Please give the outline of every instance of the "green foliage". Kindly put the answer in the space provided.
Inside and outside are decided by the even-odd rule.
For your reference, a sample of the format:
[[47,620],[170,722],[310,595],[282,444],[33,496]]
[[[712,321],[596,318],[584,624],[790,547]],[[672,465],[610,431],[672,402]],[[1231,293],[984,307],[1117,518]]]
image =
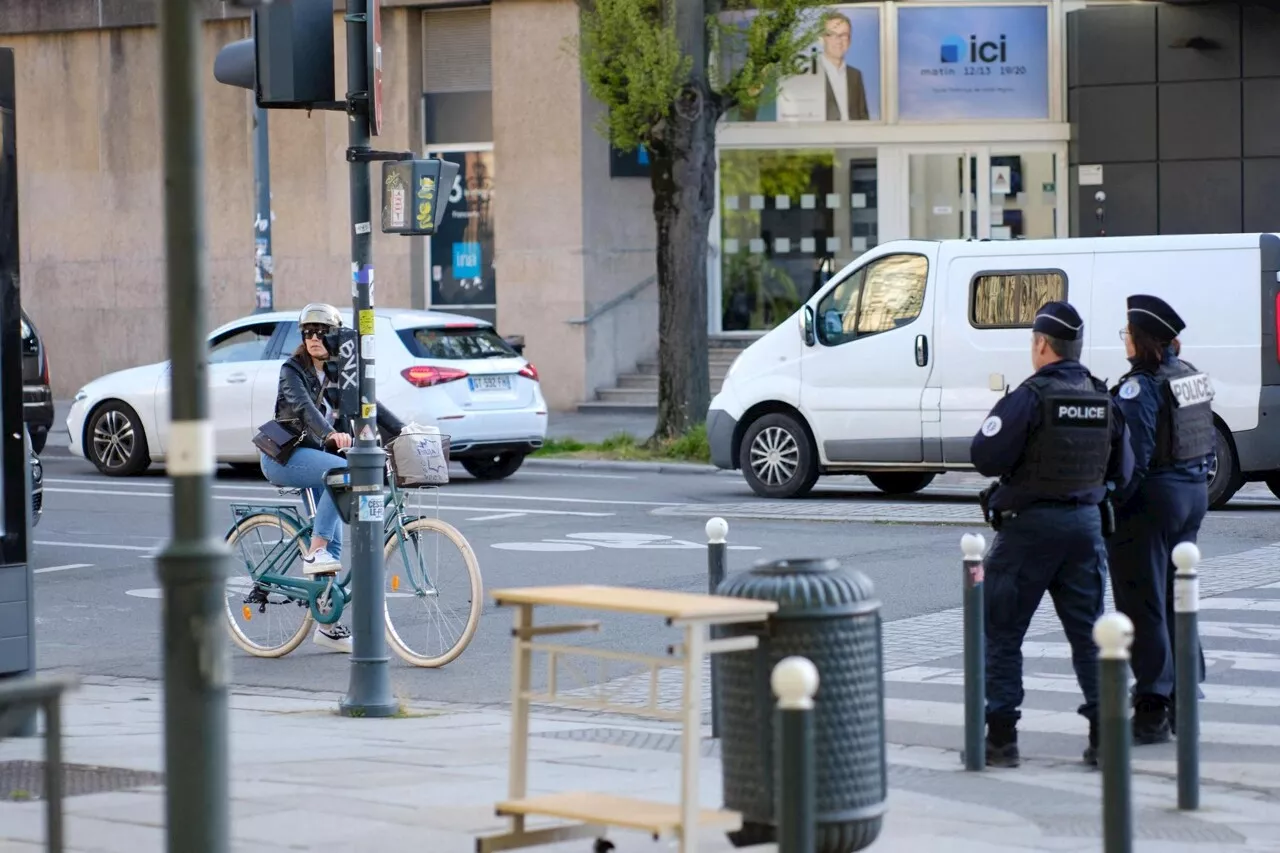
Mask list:
[[[653,145],[683,90],[690,84],[695,58],[683,54],[674,25],[674,3],[707,0],[584,0],[578,39],[574,46],[589,92],[607,108],[598,128],[617,147],[630,151],[642,144]],[[776,84],[814,44],[823,24],[810,10],[826,5],[829,0],[721,0],[721,16],[707,18],[710,53],[708,74],[711,89],[708,105],[716,111],[715,118],[736,107],[752,109],[777,88]]]
[[542,446],[533,456],[546,458],[565,457],[627,461],[673,461],[710,463],[710,448],[704,424],[697,424],[684,434],[671,438],[662,439],[652,438],[644,443],[629,433],[621,432],[608,437],[598,444],[589,444],[573,439],[547,439]]

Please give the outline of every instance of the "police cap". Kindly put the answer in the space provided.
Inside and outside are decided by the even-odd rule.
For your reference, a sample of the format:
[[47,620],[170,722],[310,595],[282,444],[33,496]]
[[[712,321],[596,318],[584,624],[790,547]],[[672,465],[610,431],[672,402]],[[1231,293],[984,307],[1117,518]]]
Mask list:
[[1034,320],[1033,330],[1056,339],[1068,341],[1079,340],[1083,334],[1083,321],[1076,310],[1068,302],[1054,301],[1047,303],[1040,308]]
[[1158,297],[1149,295],[1131,295],[1127,301],[1127,317],[1129,325],[1143,330],[1161,342],[1171,342],[1186,326],[1184,321],[1170,305]]

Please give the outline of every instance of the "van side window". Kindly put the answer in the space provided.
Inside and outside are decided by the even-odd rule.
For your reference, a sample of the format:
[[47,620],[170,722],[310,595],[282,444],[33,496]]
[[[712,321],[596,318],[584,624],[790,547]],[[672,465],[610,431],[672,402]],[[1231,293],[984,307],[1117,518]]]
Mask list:
[[859,270],[838,285],[820,301],[817,307],[818,337],[826,346],[836,346],[858,338],[904,326],[917,318],[922,310],[929,262],[922,255],[904,255],[883,256]]
[[1060,271],[1036,271],[1032,272],[1006,272],[981,274],[975,277],[971,292],[971,324],[977,328],[1032,328],[1036,312],[1047,302],[1066,300],[1067,282],[1065,274]]

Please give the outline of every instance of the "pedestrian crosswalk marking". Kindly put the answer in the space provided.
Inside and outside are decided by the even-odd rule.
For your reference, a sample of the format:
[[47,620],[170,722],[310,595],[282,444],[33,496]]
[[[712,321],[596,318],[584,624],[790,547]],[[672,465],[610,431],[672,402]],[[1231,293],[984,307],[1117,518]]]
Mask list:
[[1265,612],[1280,612],[1280,599],[1230,598],[1222,598],[1217,597],[1200,600],[1200,611],[1223,610]]
[[[1211,649],[1205,648],[1204,653],[1207,668],[1218,664],[1224,664],[1224,668],[1261,672],[1280,672],[1280,654],[1272,654],[1256,652]],[[1071,656],[1071,647],[1067,642],[1051,643],[1032,641],[1024,641],[1022,648],[1024,661],[1035,659],[1069,660]]]
[[[1206,682],[1202,686],[1205,696],[1201,704],[1213,704],[1272,708],[1280,707],[1280,688],[1271,688],[1235,685],[1225,685]],[[964,686],[964,674],[962,669],[939,667],[913,666],[885,673],[885,681],[895,683]],[[1025,691],[1079,694],[1080,690],[1074,675],[1024,674],[1023,685]]]
[[[964,727],[964,703],[887,697],[885,701],[886,720],[891,724],[917,724],[956,727]],[[1265,747],[1280,747],[1280,726],[1200,721],[1200,740],[1205,743]],[[1018,725],[1019,731],[1043,734],[1083,736],[1087,730],[1087,724],[1083,717],[1072,711],[1052,711],[1023,707]]]
[[1280,641],[1280,627],[1247,623],[1209,622],[1200,621],[1198,625],[1199,631],[1202,638],[1225,638],[1270,641]]

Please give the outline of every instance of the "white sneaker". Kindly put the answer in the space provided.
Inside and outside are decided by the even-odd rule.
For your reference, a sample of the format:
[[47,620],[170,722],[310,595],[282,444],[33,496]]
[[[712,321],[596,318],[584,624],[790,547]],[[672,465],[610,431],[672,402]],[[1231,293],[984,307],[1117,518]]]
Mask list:
[[320,549],[310,556],[301,558],[303,565],[302,569],[305,574],[310,575],[336,573],[341,570],[341,564],[338,558],[334,557],[327,549]]
[[317,625],[313,640],[316,644],[333,651],[344,653],[352,653],[352,640],[350,630],[340,624],[334,624],[329,626]]

